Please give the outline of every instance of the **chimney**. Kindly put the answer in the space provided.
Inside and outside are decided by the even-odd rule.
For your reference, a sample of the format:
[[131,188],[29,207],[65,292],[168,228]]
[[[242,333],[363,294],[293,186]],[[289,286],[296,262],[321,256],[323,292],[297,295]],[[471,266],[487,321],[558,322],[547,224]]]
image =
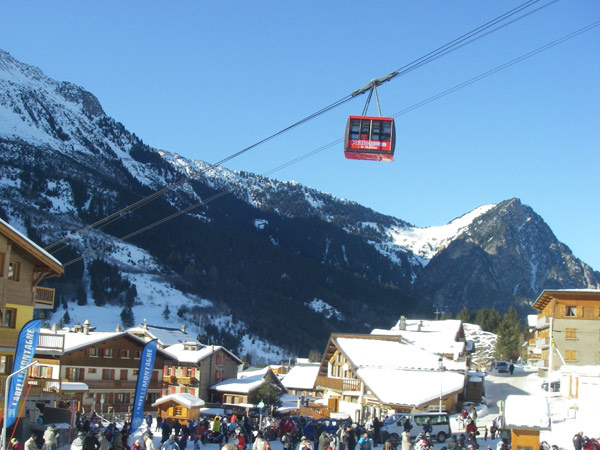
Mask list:
[[116,333],[117,332],[121,332],[121,328],[119,324],[117,324],[115,328]]
[[406,317],[403,315],[401,315],[399,323],[399,330],[406,330]]
[[181,325],[181,330],[184,334],[186,331],[186,325]]
[[83,324],[83,333],[87,335],[89,334],[90,323],[89,320],[86,319]]
[[57,324],[55,323],[53,323],[51,329],[53,333],[56,333],[57,329]]
[[422,329],[423,321],[421,320],[418,325],[418,329],[417,330],[418,332],[422,331]]

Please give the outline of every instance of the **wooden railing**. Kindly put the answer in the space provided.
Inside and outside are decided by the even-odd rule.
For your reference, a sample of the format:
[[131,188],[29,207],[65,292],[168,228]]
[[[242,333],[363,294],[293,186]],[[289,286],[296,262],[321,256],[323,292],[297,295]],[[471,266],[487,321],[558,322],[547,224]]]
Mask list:
[[318,376],[316,380],[315,386],[318,387],[332,389],[339,391],[360,391],[361,385],[360,380],[356,379],[352,379],[332,378],[322,376]]
[[55,293],[55,289],[52,288],[40,287],[39,286],[34,288],[34,299],[35,307],[39,309],[52,309],[54,306]]
[[189,377],[177,377],[176,381],[177,381],[178,384],[185,385],[193,385],[196,380],[195,378]]
[[61,352],[64,350],[64,346],[65,334],[52,334],[40,333],[38,340],[37,350],[47,350]]

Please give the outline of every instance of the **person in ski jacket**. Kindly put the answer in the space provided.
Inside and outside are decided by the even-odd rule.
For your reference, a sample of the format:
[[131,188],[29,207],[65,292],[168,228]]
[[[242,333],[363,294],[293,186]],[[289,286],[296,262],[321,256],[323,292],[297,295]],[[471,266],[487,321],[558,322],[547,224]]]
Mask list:
[[109,450],[110,445],[108,440],[106,438],[103,431],[99,431],[98,434],[97,438],[100,445],[99,450]]
[[9,450],[24,450],[24,448],[23,444],[20,443],[17,438],[12,438],[10,442]]
[[85,436],[83,442],[83,450],[98,450],[100,446],[100,444],[96,437],[92,431],[88,431]]
[[403,431],[402,434],[401,446],[402,450],[411,450],[412,444],[410,440],[410,436],[408,431]]
[[573,445],[575,450],[582,450],[583,446],[583,432],[578,432],[580,433],[575,434],[573,438]]
[[35,434],[32,434],[29,439],[25,442],[24,446],[24,450],[39,450],[37,446]]
[[143,439],[144,449],[147,450],[156,450],[153,440],[151,436],[147,434],[145,434],[144,436],[143,434]]
[[366,431],[358,441],[358,446],[360,450],[371,450],[373,446],[372,441],[367,432]]
[[132,445],[130,450],[142,450],[142,444],[140,440],[138,439],[136,439],[133,445]]
[[165,442],[161,445],[160,450],[180,450],[179,446],[176,440],[176,436],[173,432]]
[[83,443],[84,441],[85,435],[81,430],[77,435],[76,437],[71,444],[70,449],[71,450],[82,450],[83,448]]
[[54,425],[50,425],[52,426],[48,426],[43,435],[45,449],[48,450],[57,450],[57,438]]
[[449,450],[459,450],[459,447],[456,436],[454,435],[453,434],[450,438],[450,440],[447,447],[448,449]]

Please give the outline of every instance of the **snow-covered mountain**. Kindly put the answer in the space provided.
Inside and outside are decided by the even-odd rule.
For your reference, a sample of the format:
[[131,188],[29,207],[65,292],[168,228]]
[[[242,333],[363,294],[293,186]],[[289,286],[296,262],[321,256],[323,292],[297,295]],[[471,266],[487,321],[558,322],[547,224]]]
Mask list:
[[[141,139],[105,114],[98,100],[83,88],[46,77],[39,69],[19,62],[0,49],[0,216],[54,254],[66,267],[65,277],[54,282],[60,302],[74,321],[109,316],[105,322],[158,321],[175,326],[185,323],[202,336],[257,360],[256,348],[274,346],[259,353],[272,358],[320,349],[331,331],[366,331],[374,327],[389,327],[401,315],[431,315],[435,307],[450,312],[493,305],[502,312],[513,304],[524,310],[543,288],[583,288],[600,286],[600,275],[573,256],[535,212],[515,199],[478,208],[440,227],[418,228],[404,221],[293,182],[282,182],[253,174],[228,170],[147,146]],[[60,307],[52,318],[53,322],[65,315]]]

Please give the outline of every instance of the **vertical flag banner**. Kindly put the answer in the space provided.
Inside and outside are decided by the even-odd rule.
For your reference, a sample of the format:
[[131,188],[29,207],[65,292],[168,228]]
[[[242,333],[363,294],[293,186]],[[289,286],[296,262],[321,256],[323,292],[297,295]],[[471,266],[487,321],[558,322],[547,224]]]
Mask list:
[[[13,373],[25,367],[31,363],[37,347],[42,321],[41,319],[35,319],[26,323],[21,330],[18,337],[13,368]],[[19,399],[23,390],[24,384],[27,374],[27,370],[24,370],[11,378],[9,387],[8,402],[6,409],[6,427],[10,427],[15,423],[17,416]]]
[[158,340],[156,339],[147,343],[144,348],[141,356],[133,408],[130,435],[134,433],[143,421],[143,411],[146,395],[151,379],[155,362],[155,358]]

